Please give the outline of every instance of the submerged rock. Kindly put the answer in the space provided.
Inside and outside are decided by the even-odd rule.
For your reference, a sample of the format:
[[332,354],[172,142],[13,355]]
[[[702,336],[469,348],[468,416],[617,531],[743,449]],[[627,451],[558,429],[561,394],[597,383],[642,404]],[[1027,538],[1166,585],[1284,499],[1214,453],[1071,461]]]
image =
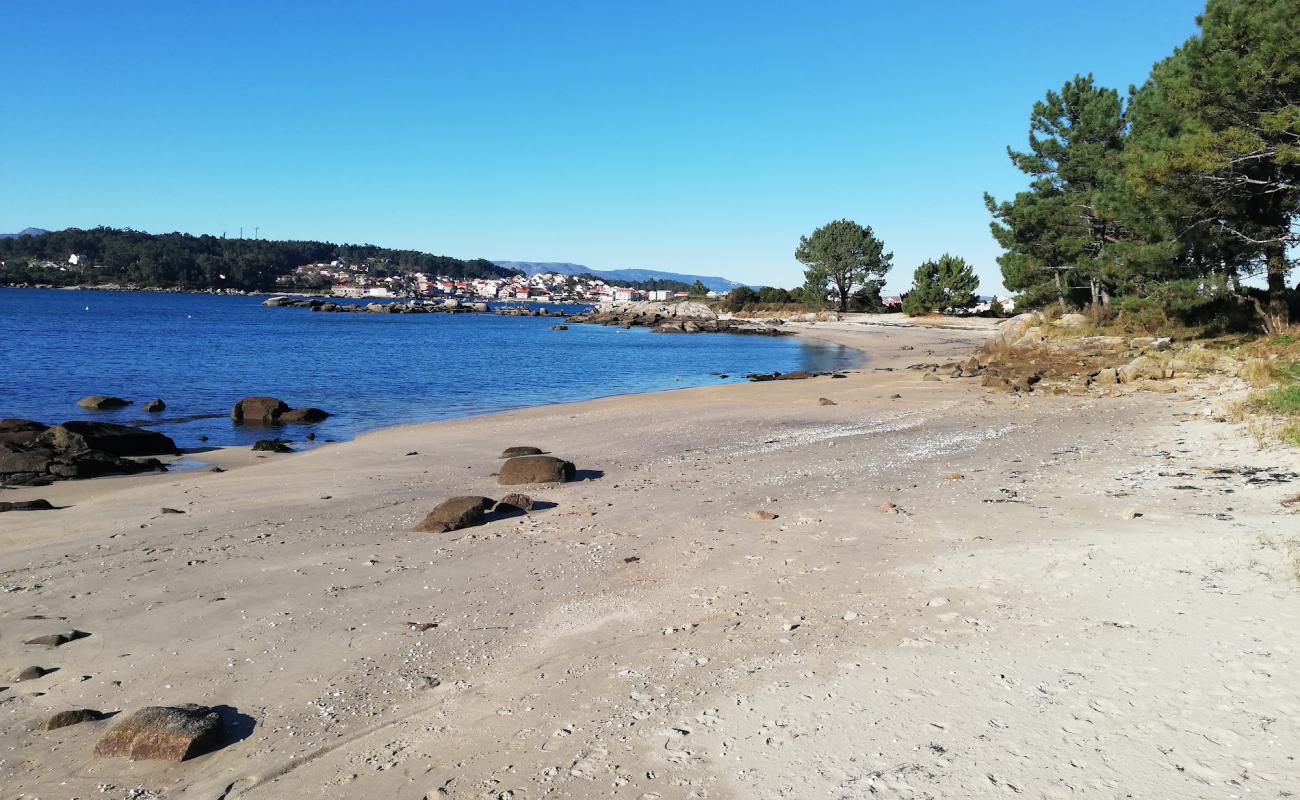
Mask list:
[[93,395],[81,399],[76,403],[80,407],[91,410],[113,410],[122,408],[132,403],[132,401],[113,396]]
[[156,398],[149,401],[142,406],[143,410],[147,412],[155,413],[164,411],[167,408],[165,403],[161,398]]
[[283,423],[314,423],[322,421],[330,416],[329,413],[321,409],[313,407],[305,407],[303,408],[290,409],[280,414],[279,421]]
[[232,420],[237,423],[266,424],[277,424],[282,414],[290,409],[287,403],[277,398],[264,396],[242,398],[234,406],[231,413]]
[[224,731],[220,716],[209,707],[191,704],[177,706],[153,706],[140,709],[114,725],[101,736],[94,749],[94,754],[99,757],[124,757],[134,760],[159,760],[179,762],[198,754],[208,747],[217,743]]
[[256,441],[251,449],[255,452],[291,453],[295,452],[285,440],[277,439],[265,439]]

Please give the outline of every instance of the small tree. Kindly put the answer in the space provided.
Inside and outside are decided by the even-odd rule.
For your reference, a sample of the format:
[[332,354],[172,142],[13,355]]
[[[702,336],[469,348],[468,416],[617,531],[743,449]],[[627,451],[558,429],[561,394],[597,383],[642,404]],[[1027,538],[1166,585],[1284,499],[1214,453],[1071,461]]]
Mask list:
[[709,290],[701,281],[697,279],[692,284],[688,292],[689,296],[693,298],[702,298],[707,296]]
[[903,297],[903,309],[906,314],[913,316],[941,310],[969,308],[977,302],[974,292],[978,289],[979,281],[971,266],[961,258],[945,254],[936,261],[927,261],[920,265],[914,273],[914,287]]
[[760,295],[748,286],[741,286],[735,288],[728,292],[723,303],[725,309],[732,312],[741,311],[746,305],[758,302]]
[[803,236],[795,253],[795,258],[806,266],[804,289],[805,303],[835,294],[840,312],[847,311],[849,298],[855,287],[861,286],[874,279],[882,279],[891,267],[892,253],[885,253],[883,242],[875,236],[871,228],[842,218],[816,229],[810,236]]

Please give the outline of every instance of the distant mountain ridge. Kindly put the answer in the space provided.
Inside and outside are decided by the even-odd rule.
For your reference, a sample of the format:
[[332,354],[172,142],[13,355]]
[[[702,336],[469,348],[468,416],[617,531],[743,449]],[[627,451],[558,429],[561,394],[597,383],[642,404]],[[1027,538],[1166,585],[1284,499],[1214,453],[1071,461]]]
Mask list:
[[492,261],[499,267],[519,270],[530,276],[543,273],[557,273],[567,275],[589,274],[607,281],[616,283],[621,282],[659,280],[672,280],[690,284],[697,280],[713,291],[726,292],[743,284],[721,277],[677,273],[648,269],[622,269],[600,270],[577,264],[561,262]]
[[37,236],[43,235],[49,233],[47,230],[33,227],[28,227],[17,233],[0,233],[0,239],[8,239],[17,238],[24,235]]

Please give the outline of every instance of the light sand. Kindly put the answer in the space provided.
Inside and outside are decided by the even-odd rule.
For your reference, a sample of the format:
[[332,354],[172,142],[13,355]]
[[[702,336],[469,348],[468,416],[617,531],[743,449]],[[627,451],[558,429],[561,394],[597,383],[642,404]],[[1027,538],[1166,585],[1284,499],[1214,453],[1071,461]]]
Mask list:
[[[1300,518],[1278,505],[1299,483],[1252,483],[1246,475],[1201,468],[1260,466],[1297,471],[1294,452],[1260,449],[1237,429],[1200,416],[1217,399],[1208,386],[1110,399],[993,396],[969,381],[922,382],[905,364],[949,359],[981,339],[980,323],[944,329],[847,323],[811,325],[804,333],[863,347],[871,360],[850,378],[723,386],[617,398],[388,430],[302,454],[255,459],[225,451],[231,470],[103,480],[5,493],[5,500],[45,496],[66,510],[0,515],[0,676],[36,663],[60,670],[0,692],[0,797],[390,798],[693,797],[1281,797],[1300,790],[1300,686],[1298,682]],[[177,765],[95,759],[90,752],[107,721],[42,733],[31,728],[62,708],[125,709],[177,701],[229,706],[254,724],[223,750]],[[574,461],[591,480],[529,491],[556,508],[451,534],[412,534],[409,529],[438,501],[453,494],[504,494],[491,477],[502,447],[534,443]],[[94,635],[53,650],[20,644],[24,639],[75,627]],[[760,508],[780,515],[770,522],[744,518]],[[408,622],[439,624],[419,633]]]

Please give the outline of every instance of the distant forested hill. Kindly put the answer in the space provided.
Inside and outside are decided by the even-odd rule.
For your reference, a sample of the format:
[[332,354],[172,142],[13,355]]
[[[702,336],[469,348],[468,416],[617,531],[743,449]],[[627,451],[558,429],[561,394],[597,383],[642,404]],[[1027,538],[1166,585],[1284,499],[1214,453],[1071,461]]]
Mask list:
[[[198,236],[181,233],[152,234],[133,230],[101,227],[87,230],[73,229],[0,239],[0,260],[7,262],[0,274],[0,284],[47,283],[58,285],[117,283],[166,288],[272,290],[278,277],[303,264],[338,260],[352,264],[370,264],[374,269],[392,272],[418,271],[458,277],[503,277],[520,273],[482,259],[464,260],[411,250],[396,250],[370,245],[340,245],[317,241],[286,241]],[[79,255],[76,266],[69,263],[70,255]]]

